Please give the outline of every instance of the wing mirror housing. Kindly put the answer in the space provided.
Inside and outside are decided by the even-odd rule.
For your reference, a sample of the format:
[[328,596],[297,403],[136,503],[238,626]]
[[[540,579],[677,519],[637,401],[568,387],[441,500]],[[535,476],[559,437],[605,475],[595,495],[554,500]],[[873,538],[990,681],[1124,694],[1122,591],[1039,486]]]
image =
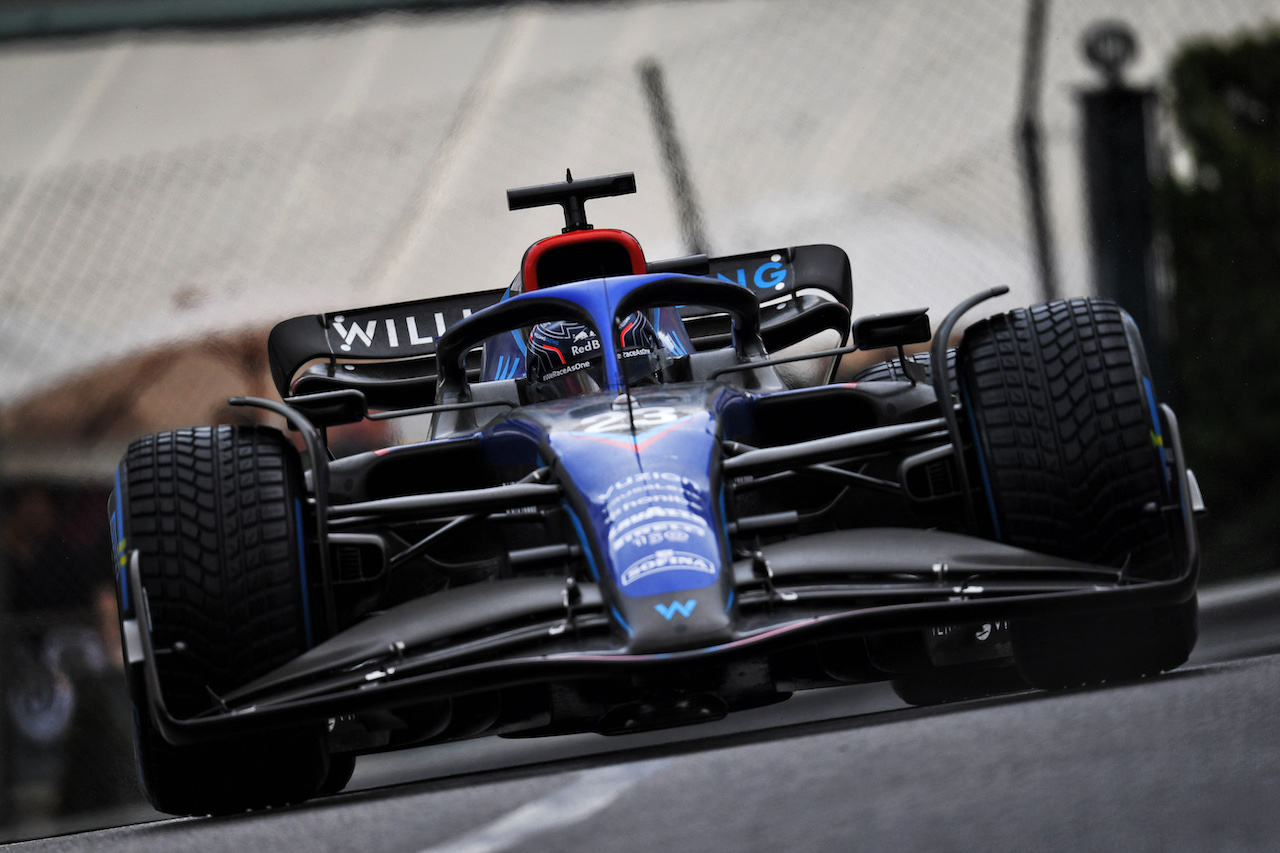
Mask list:
[[926,308],[868,316],[855,320],[852,326],[853,343],[861,350],[866,350],[890,347],[901,347],[909,344],[927,342],[931,337],[931,328]]
[[928,342],[932,335],[927,309],[914,309],[905,311],[876,315],[860,318],[853,323],[852,334],[854,343],[860,351],[890,347],[896,347],[903,373],[914,385],[925,380],[926,376],[924,366],[907,359],[903,347],[908,344]]

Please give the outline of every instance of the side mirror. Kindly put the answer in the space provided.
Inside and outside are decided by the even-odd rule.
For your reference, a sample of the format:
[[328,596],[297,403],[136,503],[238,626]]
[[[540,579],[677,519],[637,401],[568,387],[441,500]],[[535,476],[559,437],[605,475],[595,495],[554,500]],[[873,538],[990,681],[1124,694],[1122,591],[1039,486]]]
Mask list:
[[866,350],[890,347],[901,347],[908,344],[927,342],[931,337],[931,328],[926,308],[868,316],[855,320],[852,326],[853,343],[861,350]]
[[926,309],[913,309],[906,311],[889,313],[860,318],[853,323],[852,330],[854,343],[861,351],[895,346],[903,372],[913,385],[925,381],[925,367],[907,358],[903,350],[904,345],[930,341],[931,329]]

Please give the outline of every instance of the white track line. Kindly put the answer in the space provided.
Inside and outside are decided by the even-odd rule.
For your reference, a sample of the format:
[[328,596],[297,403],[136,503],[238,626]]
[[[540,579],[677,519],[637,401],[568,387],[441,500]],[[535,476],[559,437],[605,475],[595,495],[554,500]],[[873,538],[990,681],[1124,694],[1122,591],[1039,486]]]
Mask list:
[[574,782],[543,798],[530,802],[489,824],[440,844],[423,849],[420,853],[495,853],[508,849],[532,836],[583,821],[608,806],[627,790],[668,763],[667,758],[612,766],[584,772]]

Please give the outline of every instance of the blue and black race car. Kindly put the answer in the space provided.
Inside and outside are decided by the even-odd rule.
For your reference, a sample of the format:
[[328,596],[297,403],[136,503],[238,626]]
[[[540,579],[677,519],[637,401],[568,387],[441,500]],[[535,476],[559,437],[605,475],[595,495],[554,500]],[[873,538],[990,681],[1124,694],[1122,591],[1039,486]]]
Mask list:
[[[885,680],[916,705],[1149,676],[1183,664],[1195,642],[1198,486],[1184,459],[1173,412],[1155,400],[1138,331],[1118,306],[1095,298],[1058,301],[993,316],[969,326],[957,348],[947,346],[962,314],[1001,289],[974,295],[933,325],[923,309],[851,320],[852,284],[847,256],[835,246],[798,246],[733,257],[649,261],[630,233],[588,225],[584,202],[636,189],[626,173],[508,191],[511,208],[561,204],[566,228],[529,248],[509,289],[296,318],[277,325],[268,341],[273,378],[282,400],[232,399],[282,416],[299,440],[264,426],[214,426],[164,432],[134,441],[121,464],[110,508],[141,779],[154,806],[175,814],[221,813],[300,801],[345,786],[358,755],[486,735],[622,734],[715,719],[822,686]],[[325,438],[329,427],[387,418],[414,418],[426,439],[333,459]],[[849,378],[839,368],[843,356],[878,349],[888,359]],[[903,349],[929,341],[929,351],[908,357]]]

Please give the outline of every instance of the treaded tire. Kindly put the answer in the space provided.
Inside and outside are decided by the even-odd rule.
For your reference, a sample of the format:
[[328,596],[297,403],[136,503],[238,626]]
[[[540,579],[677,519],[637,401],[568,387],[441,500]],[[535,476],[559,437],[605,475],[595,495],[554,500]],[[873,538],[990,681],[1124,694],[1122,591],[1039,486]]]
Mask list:
[[356,756],[349,753],[331,754],[328,772],[322,785],[317,793],[322,796],[334,795],[342,791],[352,779],[356,765]]
[[[1148,509],[1170,501],[1170,481],[1163,455],[1144,350],[1133,322],[1115,303],[1098,299],[1071,299],[1020,309],[979,322],[967,331],[957,359],[961,395],[974,440],[994,538],[1014,545],[1080,560],[1114,566],[1128,565],[1129,576],[1164,580],[1176,573],[1176,544],[1165,516]],[[1141,611],[1013,622],[1014,654],[1024,678],[1037,687],[1060,687],[1141,677],[1177,667],[1187,659],[1196,636],[1195,599],[1188,603]]]
[[[861,371],[850,380],[852,382],[891,381],[910,381],[902,369],[899,359],[895,357],[874,365]],[[930,381],[932,370],[931,355],[927,350],[907,357],[907,359],[925,367],[925,382]],[[957,353],[957,349],[953,347],[947,350],[947,366],[954,386]]]
[[[134,441],[122,462],[113,505],[119,509],[123,553],[137,550],[157,650],[182,649],[157,656],[157,667],[168,711],[180,719],[210,708],[218,696],[271,670],[307,650],[307,621],[298,515],[303,484],[298,455],[278,431],[263,428],[218,426],[164,432]],[[130,688],[135,707],[137,760],[144,793],[158,810],[175,814],[225,813],[301,801],[315,794],[327,774],[328,760],[323,731],[315,727],[178,747],[165,742],[151,722],[141,666],[129,668]]]

